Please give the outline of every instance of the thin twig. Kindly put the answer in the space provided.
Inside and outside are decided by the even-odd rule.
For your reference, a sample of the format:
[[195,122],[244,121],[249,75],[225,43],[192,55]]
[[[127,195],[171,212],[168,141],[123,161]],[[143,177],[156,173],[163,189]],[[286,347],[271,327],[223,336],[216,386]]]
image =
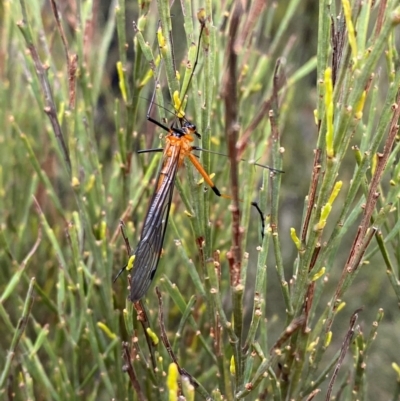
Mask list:
[[[222,341],[222,333],[223,331],[218,312],[215,313],[214,325],[210,325],[210,330],[213,336],[211,336],[214,340],[214,352],[217,357],[222,357],[222,351],[221,347]],[[215,250],[213,253],[213,261],[214,267],[219,284],[221,280],[221,273],[220,252]]]
[[137,320],[139,321],[142,326],[145,335],[151,358],[153,369],[154,371],[157,367],[156,358],[154,353],[154,349],[155,345],[152,340],[148,333],[148,329],[150,329],[150,326],[149,321],[145,307],[142,301],[134,302],[134,306],[137,313]]
[[36,71],[43,93],[45,102],[45,106],[44,110],[50,121],[56,138],[63,154],[68,173],[71,174],[72,169],[71,166],[71,162],[68,148],[64,139],[64,136],[58,119],[56,107],[52,93],[50,84],[46,73],[47,67],[43,65],[38,54],[38,52],[33,42],[31,32],[26,20],[18,21],[17,25],[20,29],[23,35],[35,66]]
[[252,134],[264,118],[268,115],[268,111],[270,110],[271,106],[271,97],[263,102],[255,116],[247,127],[246,127],[237,144],[237,156],[240,160],[243,156],[243,154],[246,149],[249,140]]
[[56,21],[57,26],[63,45],[66,59],[68,75],[69,91],[69,108],[74,109],[75,105],[75,101],[76,93],[75,89],[77,64],[78,56],[75,54],[70,55],[68,48],[68,42],[62,25],[60,19],[59,14],[55,0],[51,0],[51,4],[53,13]]
[[159,309],[159,322],[161,333],[161,338],[164,345],[168,353],[172,360],[176,365],[181,376],[185,376],[189,381],[201,395],[207,399],[211,399],[210,396],[204,387],[189,373],[185,369],[181,367],[170,343],[166,331],[164,321],[163,305],[161,292],[157,286],[156,291],[158,297]]
[[156,292],[158,297],[159,307],[159,322],[161,333],[161,338],[164,345],[168,353],[172,360],[177,366],[179,373],[188,377],[192,385],[197,386],[197,381],[184,369],[180,367],[178,360],[175,355],[166,333],[164,321],[163,305],[162,300],[162,296],[160,290],[156,286]]
[[236,1],[231,17],[230,24],[226,57],[226,70],[224,74],[222,86],[222,95],[225,105],[225,133],[228,149],[228,153],[231,164],[231,182],[232,204],[231,208],[232,214],[232,232],[233,244],[231,249],[232,267],[230,271],[231,275],[231,285],[235,286],[240,283],[241,259],[241,237],[240,222],[239,199],[238,193],[239,183],[237,164],[237,152],[236,147],[238,139],[239,126],[238,121],[237,77],[237,55],[235,49],[235,44],[238,33],[238,29],[243,12],[240,1]]
[[305,315],[301,315],[300,317],[293,319],[293,320],[286,328],[283,332],[270,350],[270,355],[272,355],[273,354],[275,350],[279,349],[297,330],[303,326],[306,321]]
[[320,392],[322,391],[319,389],[314,389],[316,390],[312,391],[312,393],[310,393],[306,400],[306,401],[310,401],[313,400],[316,395]]
[[128,374],[133,387],[140,401],[146,401],[146,399],[142,391],[133,366],[131,362],[129,347],[128,343],[123,341],[122,345],[123,351],[123,358],[125,361],[125,366],[124,364],[123,370],[127,372]]
[[[305,297],[304,307],[304,311],[306,318],[306,323],[305,328],[306,328],[312,306],[314,296],[315,286],[315,281],[312,281],[308,286],[307,291]],[[318,258],[319,252],[320,254],[321,247],[319,243],[318,242],[316,247],[315,247],[309,267],[309,272],[313,269]]]
[[306,216],[304,220],[303,226],[301,234],[301,242],[304,246],[306,240],[310,219],[314,206],[316,194],[321,168],[321,159],[320,161],[321,153],[321,149],[315,149],[313,168],[311,183],[308,195],[308,203],[307,207]]
[[335,86],[342,58],[345,41],[345,33],[346,35],[345,23],[343,13],[340,18],[335,25],[335,19],[331,16],[331,31],[332,53],[332,80],[333,86]]
[[350,326],[348,331],[343,342],[340,355],[332,376],[331,380],[330,380],[326,397],[326,401],[329,401],[331,398],[331,393],[339,371],[350,344],[354,335],[355,327],[358,317],[358,313],[363,309],[361,308],[355,311],[351,317],[350,322]]
[[34,244],[31,249],[25,257],[21,263],[21,267],[23,270],[27,264],[29,260],[33,255],[36,251],[38,247],[41,242],[42,236],[42,227],[40,226],[39,225],[37,238]]
[[375,28],[375,37],[376,39],[379,35],[381,31],[383,24],[385,12],[387,8],[387,0],[383,0],[379,2],[379,8],[377,20]]
[[120,220],[119,228],[125,244],[125,246],[128,256],[132,254],[132,248],[131,248],[129,240],[125,233],[124,227],[125,227],[123,220]]
[[35,282],[35,278],[31,278],[30,283],[25,301],[23,310],[17,326],[14,331],[14,334],[9,348],[0,379],[0,388],[4,388],[6,382],[10,380],[9,372],[10,372],[12,362],[18,350],[19,345],[20,341],[24,334],[28,321],[31,312],[34,299],[33,293]]
[[180,368],[179,363],[174,353],[165,330],[164,317],[163,307],[162,296],[161,291],[156,286],[156,292],[158,297],[159,309],[159,322],[161,333],[161,337],[164,345],[168,353],[173,361],[177,366],[180,372]]
[[[250,11],[246,14],[247,16],[244,26],[240,34],[236,44],[238,50],[245,44],[251,34],[253,36],[255,31],[254,28],[256,25],[257,21],[263,14],[264,9],[267,5],[267,0],[253,0],[250,4]],[[247,47],[251,48],[250,46]]]
[[133,205],[131,201],[128,204],[128,205],[120,217],[119,221],[121,222],[115,230],[110,240],[110,245],[114,244],[118,236],[121,232],[121,223],[124,224],[123,222],[124,222],[127,217],[131,215],[133,209]]

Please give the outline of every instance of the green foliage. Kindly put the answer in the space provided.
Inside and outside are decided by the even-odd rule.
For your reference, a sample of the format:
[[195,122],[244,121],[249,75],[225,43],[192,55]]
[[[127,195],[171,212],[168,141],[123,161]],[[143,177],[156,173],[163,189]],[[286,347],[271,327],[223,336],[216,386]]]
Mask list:
[[[19,0],[0,3],[0,319],[2,325],[0,399],[69,400],[175,400],[179,392],[187,399],[305,400],[338,398],[351,400],[399,398],[400,361],[396,352],[400,293],[398,123],[400,112],[400,68],[395,44],[400,14],[397,2],[320,1],[318,12],[313,2],[290,1],[275,3],[256,0],[241,8],[244,2],[175,2],[170,10],[168,1],[130,3],[114,0],[107,10],[101,2],[51,2]],[[162,130],[145,119],[155,89],[152,117],[179,125],[172,111],[181,101],[201,138],[199,160],[228,200],[209,191],[189,162],[178,176],[163,253],[153,285],[139,304],[127,300],[128,272],[113,284],[112,279],[129,258],[120,229],[120,219],[134,249],[155,187],[159,155],[135,153],[139,149],[163,147]],[[257,199],[266,216],[263,239],[258,215],[250,204]],[[195,14],[204,7],[205,28],[199,43],[200,24]],[[254,165],[255,161],[286,172],[280,174]]]

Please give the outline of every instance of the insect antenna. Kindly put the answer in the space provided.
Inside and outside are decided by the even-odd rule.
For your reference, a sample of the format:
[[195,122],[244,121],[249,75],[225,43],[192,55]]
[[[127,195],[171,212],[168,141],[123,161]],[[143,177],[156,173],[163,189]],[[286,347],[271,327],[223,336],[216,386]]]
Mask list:
[[[285,173],[285,171],[266,165],[261,164],[256,162],[250,162],[246,159],[241,158],[240,161],[244,161],[242,162],[248,161],[249,163],[259,167],[267,169],[275,173]],[[202,148],[197,146],[193,146],[192,149],[193,150],[208,152],[209,153],[226,157],[230,157],[229,156],[223,153],[218,152],[207,149]]]

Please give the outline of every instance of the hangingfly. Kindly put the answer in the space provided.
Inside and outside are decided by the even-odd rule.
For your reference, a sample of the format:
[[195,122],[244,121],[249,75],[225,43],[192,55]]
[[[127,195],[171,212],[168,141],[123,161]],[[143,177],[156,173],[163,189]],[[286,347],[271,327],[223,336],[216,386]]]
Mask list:
[[151,121],[169,132],[165,139],[166,145],[164,150],[161,168],[158,174],[156,188],[152,197],[150,204],[143,226],[139,242],[135,251],[130,255],[133,260],[133,271],[130,283],[130,294],[129,299],[133,302],[137,302],[144,296],[148,289],[155,274],[161,253],[171,205],[175,178],[177,171],[187,156],[217,196],[227,196],[222,195],[197,159],[191,152],[199,149],[191,144],[194,140],[194,135],[199,136],[194,125],[188,122],[184,123],[181,128],[171,127],[170,129],[158,122],[150,118]]

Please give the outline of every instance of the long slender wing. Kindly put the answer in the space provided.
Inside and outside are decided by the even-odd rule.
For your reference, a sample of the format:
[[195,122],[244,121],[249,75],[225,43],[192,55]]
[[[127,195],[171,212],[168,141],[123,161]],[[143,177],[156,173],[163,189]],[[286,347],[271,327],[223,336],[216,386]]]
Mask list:
[[175,176],[178,169],[180,146],[169,147],[173,154],[167,156],[164,153],[164,159],[157,180],[157,186],[152,198],[144,223],[138,245],[135,251],[135,257],[132,276],[130,284],[130,300],[135,303],[142,298],[148,290],[157,268],[162,249],[163,242],[168,220],[170,208],[172,200]]

